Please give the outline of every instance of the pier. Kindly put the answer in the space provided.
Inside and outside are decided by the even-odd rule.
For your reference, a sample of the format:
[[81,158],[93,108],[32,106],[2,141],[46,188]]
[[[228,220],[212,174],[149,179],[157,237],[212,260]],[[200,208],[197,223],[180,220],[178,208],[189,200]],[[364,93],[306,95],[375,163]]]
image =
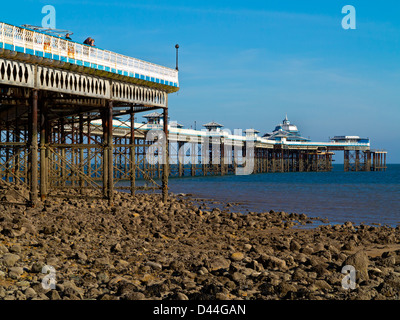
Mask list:
[[[168,194],[168,177],[197,176],[278,172],[326,171],[332,170],[332,157],[335,151],[343,151],[346,171],[377,171],[386,169],[386,151],[371,149],[369,139],[345,136],[337,137],[328,142],[313,142],[300,136],[287,117],[272,133],[259,136],[257,130],[249,129],[244,132],[232,133],[222,129],[222,125],[216,122],[205,123],[203,130],[186,129],[177,123],[168,122],[168,94],[179,91],[178,70],[147,62],[26,28],[0,23],[0,202],[35,206],[38,202],[53,197],[107,198],[110,204],[114,204],[114,189],[128,189],[133,196],[139,190],[159,190],[166,201]],[[145,112],[147,123],[135,122],[135,117]]]

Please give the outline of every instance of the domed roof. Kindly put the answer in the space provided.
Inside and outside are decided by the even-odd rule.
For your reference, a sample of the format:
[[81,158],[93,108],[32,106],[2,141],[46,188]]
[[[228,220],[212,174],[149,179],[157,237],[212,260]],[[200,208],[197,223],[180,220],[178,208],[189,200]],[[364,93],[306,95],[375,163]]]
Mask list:
[[289,119],[288,118],[286,114],[284,121],[283,119],[282,123],[277,125],[272,133],[267,133],[263,135],[263,137],[274,140],[281,140],[281,138],[286,138],[287,140],[296,141],[309,141],[309,139],[300,136],[300,133],[296,125],[290,123]]
[[276,126],[274,132],[281,130],[289,132],[298,132],[298,129],[296,125],[291,124],[289,120],[288,121],[287,113],[286,116],[282,123]]

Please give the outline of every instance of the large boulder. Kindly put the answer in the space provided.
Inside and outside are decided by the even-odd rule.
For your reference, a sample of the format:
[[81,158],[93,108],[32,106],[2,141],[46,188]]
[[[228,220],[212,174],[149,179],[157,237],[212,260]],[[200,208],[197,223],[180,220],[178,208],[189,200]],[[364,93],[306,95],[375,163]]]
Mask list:
[[369,280],[368,269],[369,263],[369,259],[366,253],[362,250],[360,250],[354,254],[347,257],[343,263],[342,268],[346,265],[348,265],[353,266],[356,270],[356,282],[366,281]]

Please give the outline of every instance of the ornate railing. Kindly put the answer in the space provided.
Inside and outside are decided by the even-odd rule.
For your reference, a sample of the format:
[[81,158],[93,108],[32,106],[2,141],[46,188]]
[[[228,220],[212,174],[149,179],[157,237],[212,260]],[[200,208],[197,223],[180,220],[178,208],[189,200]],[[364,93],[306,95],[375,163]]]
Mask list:
[[154,82],[170,86],[179,87],[178,76],[178,71],[174,69],[169,68],[134,58],[90,46],[26,28],[16,26],[0,22],[0,48],[11,50],[41,57],[89,67],[143,80]]

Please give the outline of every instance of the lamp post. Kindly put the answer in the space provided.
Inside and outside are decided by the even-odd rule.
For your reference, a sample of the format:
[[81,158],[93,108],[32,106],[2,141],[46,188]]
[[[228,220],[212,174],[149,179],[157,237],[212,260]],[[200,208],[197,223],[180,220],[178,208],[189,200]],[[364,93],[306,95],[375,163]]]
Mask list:
[[175,45],[176,51],[176,70],[179,71],[178,64],[178,53],[179,45],[177,44]]

